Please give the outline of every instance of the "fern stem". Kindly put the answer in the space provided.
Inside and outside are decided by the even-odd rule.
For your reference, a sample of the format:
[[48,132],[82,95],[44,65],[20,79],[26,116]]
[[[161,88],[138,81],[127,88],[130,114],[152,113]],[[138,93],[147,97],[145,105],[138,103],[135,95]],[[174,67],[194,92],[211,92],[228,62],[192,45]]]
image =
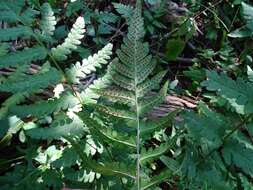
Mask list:
[[[135,87],[135,103],[136,115],[137,131],[136,142],[136,146],[137,152],[136,150],[137,155],[136,178],[137,185],[137,189],[140,190],[140,120],[139,115],[140,117],[138,101],[137,88],[138,81],[137,78],[137,62],[136,57],[138,56],[134,56],[135,70],[135,84],[134,89]],[[135,51],[137,48],[137,46],[136,39],[134,47]],[[137,39],[138,39],[137,35],[136,38]]]
[[136,139],[137,138],[136,142],[137,154],[137,172],[136,170],[137,174],[136,172],[137,189],[139,190],[140,188],[140,122],[139,118],[138,103],[138,99],[136,94],[135,98],[136,102],[136,113],[137,129],[137,135]]
[[[138,101],[138,97],[137,90],[138,80],[137,76],[138,72],[137,67],[137,51],[136,51],[138,46],[137,43],[139,39],[138,38],[138,32],[135,32],[134,48],[135,52],[134,59],[135,68],[134,66],[135,72],[135,82],[134,86],[135,92],[135,103],[136,113],[137,131],[136,142],[136,146],[137,152],[136,150],[137,155],[136,178],[137,186],[137,190],[140,190],[141,186],[140,181],[140,161],[141,157],[140,148],[140,117]],[[138,10],[140,14],[141,10],[141,0],[137,0],[136,3],[136,9],[138,13]]]

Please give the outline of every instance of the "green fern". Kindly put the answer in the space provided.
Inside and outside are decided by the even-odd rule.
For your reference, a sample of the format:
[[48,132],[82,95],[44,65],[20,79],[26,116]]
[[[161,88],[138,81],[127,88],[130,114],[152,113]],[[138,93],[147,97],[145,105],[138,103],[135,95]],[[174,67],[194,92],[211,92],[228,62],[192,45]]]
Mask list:
[[79,102],[77,98],[69,94],[64,94],[66,95],[62,95],[58,100],[57,98],[51,99],[44,101],[44,100],[36,102],[35,104],[27,105],[16,105],[11,107],[10,112],[11,113],[18,116],[23,118],[31,115],[35,117],[44,117],[53,113],[56,113],[60,111],[61,110],[67,110],[68,108],[72,108],[78,104]]
[[122,163],[123,164],[116,163],[112,163],[106,164],[108,163],[101,164],[89,159],[83,151],[79,144],[74,141],[73,139],[65,137],[71,144],[74,148],[82,160],[84,165],[87,169],[91,169],[96,172],[99,173],[106,175],[112,176],[116,175],[117,176],[135,178],[133,175],[133,168],[125,165]]
[[5,21],[11,23],[16,23],[20,22],[26,25],[30,25],[32,22],[34,18],[39,12],[29,7],[24,10],[23,10],[25,6],[25,0],[20,0],[18,1],[13,2],[11,1],[1,1],[0,4],[0,19],[1,21]]
[[51,7],[49,3],[44,3],[41,7],[41,13],[42,19],[40,24],[41,30],[42,28],[42,33],[45,35],[50,35],[50,36],[54,34],[56,22],[56,19],[54,15],[54,12],[53,12]]
[[81,113],[79,113],[79,115],[85,123],[85,124],[89,129],[91,133],[94,137],[99,137],[101,141],[101,138],[105,140],[104,141],[111,144],[112,143],[116,143],[120,145],[127,146],[131,148],[136,148],[135,142],[134,138],[125,133],[119,132],[108,127],[100,125],[100,124],[93,119],[91,119],[89,115],[87,113],[83,112]]
[[253,175],[253,168],[252,164],[253,152],[253,148],[251,144],[246,142],[241,142],[237,140],[233,139],[232,139],[227,142],[222,150],[222,152],[225,162],[229,165],[234,165],[239,168],[241,168],[244,172],[252,177]]
[[15,40],[19,38],[27,39],[31,37],[33,33],[29,27],[23,26],[16,26],[18,27],[13,27],[4,29],[0,29],[0,41],[6,41]]
[[11,108],[16,105],[24,101],[26,97],[27,94],[25,93],[17,93],[13,95],[3,102],[0,110],[0,119],[2,119],[7,116],[8,113],[10,109]]
[[64,119],[60,117],[59,120],[57,118],[54,122],[50,127],[46,128],[33,128],[26,131],[26,134],[32,138],[37,139],[47,139],[45,140],[61,139],[62,137],[73,136],[77,136],[82,137],[82,136],[85,132],[85,128],[83,127],[83,123],[80,119],[76,118],[74,118],[73,122],[72,120],[65,116]]
[[30,93],[38,90],[44,88],[48,87],[50,85],[59,83],[59,82],[61,79],[61,75],[59,71],[52,67],[48,71],[37,74],[33,76],[29,76],[29,75],[22,77],[23,78],[19,80],[21,81],[8,81],[2,84],[0,84],[0,91],[15,93],[21,93],[25,92]]
[[85,25],[84,20],[82,17],[78,17],[71,30],[67,37],[62,44],[58,45],[56,48],[52,48],[51,52],[52,52],[53,57],[57,60],[62,61],[67,59],[67,54],[68,56],[71,52],[73,50],[77,48],[77,46],[81,44],[81,41],[80,41],[84,36],[85,28],[84,30]]
[[117,54],[118,58],[115,58],[109,66],[108,73],[112,84],[111,87],[103,89],[98,89],[94,90],[101,98],[105,98],[110,101],[121,104],[126,104],[130,111],[107,105],[92,105],[97,111],[102,112],[120,119],[129,120],[129,127],[134,128],[137,134],[136,147],[137,166],[136,171],[136,185],[137,189],[140,189],[140,178],[141,150],[142,143],[140,139],[141,127],[141,123],[143,116],[155,106],[159,104],[163,101],[167,91],[168,84],[165,84],[158,94],[146,99],[146,95],[157,87],[166,73],[162,72],[152,77],[150,77],[156,65],[149,53],[148,44],[142,42],[144,35],[144,24],[141,15],[141,6],[139,0],[136,5],[136,8],[130,22],[129,30],[126,38],[124,38],[124,44],[122,45],[120,50],[117,50]]
[[248,114],[253,113],[253,85],[250,83],[244,81],[243,79],[239,78],[236,81],[231,79],[228,77],[223,73],[220,74],[220,75],[213,71],[211,72],[208,71],[207,74],[208,80],[203,82],[202,81],[202,85],[206,87],[208,91],[216,91],[218,95],[219,95],[227,100],[236,111],[241,114]]
[[70,81],[74,83],[80,83],[79,79],[81,78],[85,78],[86,76],[92,72],[96,71],[96,68],[101,68],[102,64],[107,64],[107,60],[109,60],[112,53],[112,44],[108,44],[101,50],[96,54],[94,54],[94,55],[82,60],[82,63],[78,62],[69,69],[68,69],[66,73]]
[[179,137],[176,136],[169,140],[171,141],[160,145],[157,147],[153,149],[152,148],[148,150],[145,150],[141,152],[141,156],[140,161],[142,165],[149,161],[155,160],[156,159],[162,155],[168,152],[171,148],[175,146],[177,138]]
[[47,50],[43,47],[39,46],[35,46],[35,47],[25,49],[21,51],[18,51],[14,53],[11,53],[1,57],[0,64],[0,68],[12,67],[16,67],[23,64],[28,64],[32,62],[32,61],[41,60],[45,59],[47,55]]

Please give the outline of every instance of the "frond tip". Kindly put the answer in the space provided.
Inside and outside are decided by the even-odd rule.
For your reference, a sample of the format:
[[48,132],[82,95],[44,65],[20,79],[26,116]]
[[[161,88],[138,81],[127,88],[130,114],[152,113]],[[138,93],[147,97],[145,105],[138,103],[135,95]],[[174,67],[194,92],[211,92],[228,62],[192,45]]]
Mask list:
[[41,14],[42,18],[41,23],[41,28],[43,32],[43,34],[48,35],[52,35],[54,34],[55,26],[57,22],[56,21],[56,17],[55,19],[54,13],[49,3],[44,3],[41,8]]
[[73,50],[77,48],[77,46],[81,44],[81,40],[84,36],[85,31],[84,26],[85,28],[85,22],[83,17],[78,17],[71,30],[64,42],[56,47],[57,48],[52,48],[52,54],[55,59],[61,61],[66,60],[68,55],[72,52],[70,51]]

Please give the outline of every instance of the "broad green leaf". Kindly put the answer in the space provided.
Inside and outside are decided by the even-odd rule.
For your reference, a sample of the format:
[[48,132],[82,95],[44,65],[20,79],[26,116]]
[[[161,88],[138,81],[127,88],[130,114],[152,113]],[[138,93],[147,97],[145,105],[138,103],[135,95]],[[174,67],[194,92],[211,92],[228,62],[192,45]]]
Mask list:
[[179,39],[172,39],[167,41],[166,50],[166,56],[168,59],[169,60],[176,60],[179,55],[181,54],[185,47],[185,42],[183,40]]

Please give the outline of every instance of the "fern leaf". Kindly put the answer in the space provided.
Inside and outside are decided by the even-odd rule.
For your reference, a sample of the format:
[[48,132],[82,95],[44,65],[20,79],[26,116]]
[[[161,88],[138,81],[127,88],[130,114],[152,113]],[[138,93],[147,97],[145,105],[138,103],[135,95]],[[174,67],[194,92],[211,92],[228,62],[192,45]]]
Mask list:
[[129,5],[125,5],[120,3],[113,3],[113,5],[117,12],[123,16],[127,21],[128,22],[130,22],[132,14],[134,13],[134,9],[133,7]]
[[100,96],[104,97],[113,102],[114,102],[118,101],[123,103],[128,104],[134,105],[135,99],[135,97],[133,93],[128,91],[123,90],[115,88],[110,88],[112,89],[107,88],[109,89],[103,89],[101,90],[93,89],[94,92]]
[[41,7],[41,13],[42,19],[40,24],[41,30],[42,28],[42,33],[45,35],[50,35],[50,36],[54,34],[56,22],[56,17],[55,19],[54,13],[49,3],[44,3]]
[[232,139],[225,143],[223,150],[222,148],[222,152],[225,162],[229,165],[234,165],[239,168],[241,168],[244,172],[252,177],[253,175],[253,164],[252,166],[253,158],[253,149],[252,145],[246,144],[244,144],[244,143],[234,139]]
[[[147,93],[156,88],[165,74],[166,73],[162,72],[150,79],[152,73],[156,66],[156,63],[152,60],[152,56],[149,53],[149,47],[147,43],[143,43],[144,31],[144,23],[141,14],[141,1],[137,0],[136,7],[131,18],[128,34],[123,41],[123,45],[121,45],[121,49],[117,50],[117,58],[113,60],[108,69],[108,74],[113,85],[117,90],[110,91],[112,88],[103,89],[97,93],[112,102],[117,102],[125,104],[130,103],[132,113],[128,111],[116,109],[112,106],[101,106],[95,105],[96,109],[110,115],[128,120],[131,120],[127,123],[136,129],[137,136],[136,144],[137,162],[136,175],[137,189],[140,189],[140,170],[141,158],[143,158],[143,162],[156,156],[149,152],[141,157],[140,150],[141,143],[140,136],[140,131],[142,116],[154,106],[163,101],[164,97],[167,92],[167,88],[168,84],[165,84],[158,94],[158,96],[148,99],[144,98]],[[165,152],[164,150],[158,149],[152,152],[158,155]]]
[[26,94],[21,93],[17,93],[13,95],[3,102],[0,110],[0,120],[5,117],[8,113],[12,106],[14,106],[24,101],[26,97]]
[[21,22],[24,24],[29,25],[31,24],[34,18],[38,13],[39,12],[31,8],[24,9],[25,3],[25,1],[24,0],[20,0],[18,1],[13,2],[11,1],[1,1],[0,4],[0,19],[1,21],[5,21],[10,23],[14,23]]
[[0,68],[12,67],[16,67],[23,64],[27,64],[31,62],[31,61],[42,60],[47,56],[47,50],[44,48],[40,46],[35,46],[35,47],[24,49],[23,51],[19,51],[14,53],[11,53],[7,55],[1,57],[0,62]]
[[35,75],[27,75],[22,78],[22,81],[20,78],[20,81],[8,81],[2,84],[0,84],[0,91],[5,92],[18,93],[27,92],[27,93],[36,91],[40,89],[45,88],[49,86],[49,84],[58,84],[61,79],[61,73],[56,69],[52,67],[47,72],[43,72]]
[[84,36],[85,28],[84,30],[85,24],[84,20],[82,17],[78,17],[71,30],[67,37],[62,44],[58,45],[56,48],[52,48],[51,53],[52,51],[52,54],[56,60],[62,61],[67,59],[67,54],[68,56],[71,52],[71,51],[77,48],[77,46],[81,44],[81,40]]
[[[112,129],[108,128],[107,128],[104,126],[102,126],[97,122],[93,119],[91,119],[89,115],[83,112],[78,114],[82,119],[85,123],[85,124],[93,134],[97,135],[104,139],[108,142],[111,143],[115,143],[120,144],[126,146],[128,146],[132,148],[136,148],[135,141],[135,139],[126,134],[122,133],[123,132],[118,132]],[[100,140],[101,142],[101,139]]]
[[79,62],[78,62],[69,69],[66,72],[71,82],[76,83],[80,83],[79,79],[81,78],[85,78],[86,76],[92,72],[96,71],[96,68],[101,68],[103,64],[107,64],[107,60],[109,60],[112,53],[112,44],[108,44],[101,50],[98,53],[88,57],[87,59],[83,59],[82,64]]
[[158,131],[171,125],[173,120],[178,112],[178,110],[171,112],[167,115],[160,119],[155,121],[145,121],[141,122],[141,134],[142,138],[148,138],[150,134],[152,134],[156,131]]
[[35,128],[27,130],[26,133],[29,136],[34,139],[38,139],[51,140],[58,139],[69,136],[77,136],[81,137],[85,132],[85,128],[83,126],[83,122],[79,119],[77,117],[71,122],[69,122],[70,119],[66,116],[65,122],[61,117],[61,120],[59,121],[55,120],[55,123],[58,123],[58,125],[54,124],[54,125],[47,128]]
[[0,57],[7,55],[8,51],[9,51],[10,45],[7,43],[0,43]]
[[174,147],[178,138],[177,134],[176,137],[175,135],[172,139],[171,138],[169,143],[164,143],[153,149],[150,149],[146,151],[147,150],[143,150],[141,153],[141,156],[140,161],[142,165],[149,161],[151,161],[158,158],[159,157],[170,150],[173,146]]
[[112,107],[100,105],[91,105],[98,111],[112,116],[121,118],[123,119],[136,120],[135,114],[129,111],[118,109]]
[[94,172],[99,173],[105,175],[112,176],[129,177],[133,179],[135,179],[135,177],[133,173],[134,169],[130,166],[126,166],[122,163],[123,164],[115,163],[115,162],[107,164],[108,163],[98,163],[88,158],[84,152],[83,151],[82,147],[74,140],[68,137],[66,139],[69,141],[76,151],[82,160],[83,162],[83,166],[88,169],[92,169]]
[[140,101],[139,106],[139,112],[140,114],[144,114],[149,111],[156,106],[163,102],[167,94],[168,86],[168,82],[167,82],[160,91],[155,97],[150,97],[152,98],[145,99],[142,101]]
[[34,104],[28,105],[19,105],[13,106],[10,110],[11,113],[16,115],[22,118],[32,115],[33,117],[37,117],[40,118],[50,114],[55,113],[61,110],[65,110],[69,108],[71,108],[78,104],[80,102],[74,96],[67,94],[68,95],[64,95],[58,99],[57,98],[46,100],[48,101],[39,101]]
[[32,31],[29,27],[23,26],[19,26],[15,27],[3,29],[0,29],[0,41],[6,41],[15,40],[19,38],[26,39],[32,36],[33,32]]
[[86,104],[93,104],[97,103],[97,99],[101,96],[96,93],[96,91],[99,91],[99,89],[104,89],[110,86],[111,82],[110,80],[110,76],[107,74],[104,75],[104,76],[100,78],[95,80],[88,88],[81,92],[80,97],[83,103],[84,102]]
[[173,175],[173,173],[169,170],[165,170],[163,171],[158,175],[155,176],[149,180],[142,180],[141,186],[140,190],[144,190],[149,189],[154,186],[159,184],[166,180],[171,178]]
[[166,71],[162,71],[164,72],[161,72],[156,75],[150,79],[147,80],[138,86],[137,92],[137,96],[139,97],[143,97],[144,96],[153,89],[157,87],[166,73]]
[[220,74],[220,75],[213,71],[211,72],[208,71],[207,74],[208,80],[202,82],[202,85],[206,87],[207,89],[208,90],[217,92],[217,94],[226,99],[231,105],[231,106],[235,108],[238,113],[243,114],[248,114],[253,113],[253,84],[245,82],[240,78],[239,77],[236,81],[231,79],[224,74]]

